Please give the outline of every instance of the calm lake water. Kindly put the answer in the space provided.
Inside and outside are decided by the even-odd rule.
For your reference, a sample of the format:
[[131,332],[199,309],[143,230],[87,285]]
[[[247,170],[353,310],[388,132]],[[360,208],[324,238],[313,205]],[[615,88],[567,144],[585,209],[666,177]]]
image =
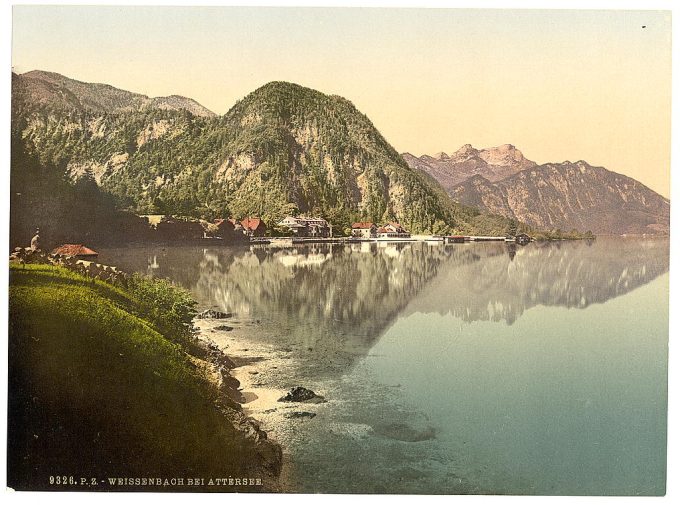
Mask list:
[[[242,366],[235,370],[248,402],[244,407],[284,446],[285,468],[282,478],[289,491],[304,492],[463,493],[590,495],[659,495],[665,492],[668,316],[668,239],[598,239],[593,242],[535,243],[522,247],[500,243],[443,245],[421,243],[332,245],[294,247],[135,247],[101,250],[100,261],[175,281],[191,291],[202,307],[234,313],[230,320],[200,321],[200,328]],[[327,397],[327,404],[291,405],[275,401],[288,389],[299,384]]]

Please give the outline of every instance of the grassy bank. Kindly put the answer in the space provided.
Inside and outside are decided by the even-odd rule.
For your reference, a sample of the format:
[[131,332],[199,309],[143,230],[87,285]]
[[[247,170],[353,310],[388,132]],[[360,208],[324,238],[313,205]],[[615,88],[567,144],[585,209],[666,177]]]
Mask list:
[[[9,405],[8,484],[15,489],[61,489],[77,490],[77,486],[50,486],[50,476],[73,476],[77,478],[140,477],[188,478],[263,477],[263,462],[254,442],[238,429],[239,407],[225,401],[181,343],[186,338],[184,321],[191,316],[191,310],[163,286],[138,280],[129,287],[123,288],[92,280],[63,268],[46,265],[11,265],[9,297]],[[219,491],[245,489],[218,487]]]

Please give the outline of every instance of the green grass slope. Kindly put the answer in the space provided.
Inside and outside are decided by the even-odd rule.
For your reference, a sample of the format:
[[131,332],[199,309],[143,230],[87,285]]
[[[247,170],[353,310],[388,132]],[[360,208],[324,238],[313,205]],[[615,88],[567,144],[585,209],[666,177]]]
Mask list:
[[179,346],[166,339],[149,320],[137,315],[139,303],[129,292],[98,281],[93,281],[62,268],[42,265],[10,266],[9,309],[9,398],[8,485],[16,489],[56,489],[49,485],[49,477],[57,475],[104,479],[108,477],[257,476],[257,464],[251,447],[229,421],[223,405],[220,410],[217,394]]

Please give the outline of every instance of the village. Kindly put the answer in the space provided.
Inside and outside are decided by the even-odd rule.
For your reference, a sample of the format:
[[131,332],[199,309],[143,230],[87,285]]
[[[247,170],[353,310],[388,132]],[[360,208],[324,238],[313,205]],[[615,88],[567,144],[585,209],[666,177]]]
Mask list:
[[[334,233],[333,225],[322,217],[288,216],[270,228],[261,217],[249,216],[240,220],[233,218],[221,218],[210,221],[178,217],[167,215],[144,215],[137,217],[135,239],[141,242],[164,243],[185,243],[260,244],[270,244],[282,247],[303,243],[405,242],[435,242],[447,244],[486,241],[504,241],[524,245],[532,241],[532,237],[525,234],[514,236],[417,235],[413,235],[398,222],[390,222],[380,225],[369,221],[353,222],[350,229]],[[53,249],[52,253],[90,261],[96,260],[98,253],[90,247],[83,244],[62,244]],[[31,247],[35,247],[40,239],[38,230]]]
[[212,239],[228,242],[251,242],[264,243],[285,240],[296,242],[363,241],[432,241],[454,243],[473,241],[510,241],[524,244],[532,240],[526,233],[511,237],[501,236],[426,235],[413,235],[399,222],[389,222],[381,225],[373,222],[353,222],[350,229],[334,233],[333,225],[322,217],[289,216],[269,227],[261,217],[246,217],[240,220],[232,218],[224,219],[216,219],[212,222],[193,220],[185,220],[170,216],[141,216],[147,219],[158,239],[171,241],[178,240],[189,240]]
[[285,239],[297,241],[316,241],[375,240],[416,240],[400,223],[392,222],[379,226],[371,222],[356,222],[352,224],[349,237],[342,231],[334,233],[333,225],[322,217],[289,216],[269,227],[261,217],[249,216],[239,220],[233,218],[223,219],[216,219],[212,222],[182,219],[170,216],[141,216],[146,219],[158,239],[167,241],[182,240],[214,239],[229,242],[265,242]]

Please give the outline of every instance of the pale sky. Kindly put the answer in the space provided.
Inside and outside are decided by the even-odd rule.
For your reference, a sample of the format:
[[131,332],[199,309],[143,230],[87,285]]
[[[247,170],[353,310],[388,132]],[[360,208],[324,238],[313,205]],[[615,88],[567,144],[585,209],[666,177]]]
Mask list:
[[631,176],[668,198],[670,192],[671,42],[671,12],[647,11],[553,11],[520,10],[135,7],[14,6],[12,61],[16,73],[37,69],[52,71],[86,82],[101,82],[151,96],[188,95],[220,115],[255,88],[275,79],[289,81],[348,98],[371,119],[387,140],[399,151],[417,154],[451,153],[466,143],[483,148],[511,142],[537,163],[583,160]]

